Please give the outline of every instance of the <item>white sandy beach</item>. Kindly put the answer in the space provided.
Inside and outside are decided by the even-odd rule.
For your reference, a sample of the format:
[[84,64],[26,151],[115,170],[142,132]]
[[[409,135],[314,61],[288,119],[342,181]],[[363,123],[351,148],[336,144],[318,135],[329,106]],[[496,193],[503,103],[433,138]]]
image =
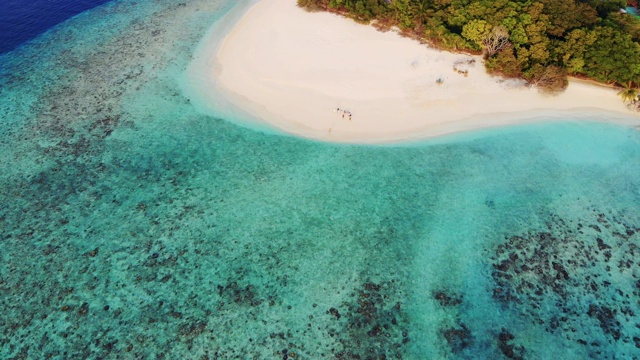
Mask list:
[[[219,87],[231,103],[272,126],[289,133],[325,141],[354,142],[382,142],[429,137],[486,127],[574,116],[601,114],[620,122],[633,123],[635,114],[627,109],[613,89],[572,81],[567,91],[557,96],[542,95],[516,81],[491,77],[485,73],[481,57],[449,53],[429,48],[392,31],[383,32],[331,13],[309,13],[297,7],[295,0],[260,0],[245,13],[222,42],[203,47],[201,56],[207,66],[206,82]],[[469,70],[467,77],[454,71],[453,67]]]

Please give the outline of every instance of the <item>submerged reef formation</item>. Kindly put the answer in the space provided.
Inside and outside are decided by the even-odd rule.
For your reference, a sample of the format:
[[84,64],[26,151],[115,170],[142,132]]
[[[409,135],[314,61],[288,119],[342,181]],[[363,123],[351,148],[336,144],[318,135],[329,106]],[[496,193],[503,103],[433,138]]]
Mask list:
[[[625,214],[592,210],[592,217],[580,220],[566,220],[556,215],[550,215],[546,223],[546,229],[506,237],[504,243],[498,245],[492,258],[493,297],[505,307],[517,312],[533,324],[543,326],[546,332],[559,334],[569,340],[586,347],[592,358],[631,358],[636,359],[640,357],[640,302],[640,265],[637,258],[640,253],[640,227]],[[622,344],[636,352],[610,353],[611,349],[622,349]]]
[[483,357],[513,359],[521,360],[528,358],[525,348],[506,327],[513,324],[504,324],[505,327],[494,328],[489,324],[485,324],[480,328],[473,329],[466,321],[473,321],[474,303],[466,300],[463,295],[451,293],[447,291],[439,290],[433,292],[433,298],[438,305],[439,309],[447,315],[438,328],[438,336],[443,345],[442,355],[457,359],[472,359],[477,358],[477,354],[483,353]]
[[[393,225],[386,225],[387,210],[361,212],[362,224],[353,224],[353,193],[331,192],[333,181],[325,181],[314,160],[334,159],[334,149],[307,142],[262,134],[196,112],[177,83],[202,35],[234,1],[193,1],[183,3],[168,1],[115,1],[84,14],[29,45],[0,59],[0,130],[0,204],[0,252],[3,264],[0,268],[0,357],[4,359],[165,359],[182,358],[205,359],[314,359],[320,357],[402,358],[408,340],[408,317],[399,305],[405,301],[404,284],[392,279],[397,257]],[[348,179],[354,175],[330,171]]]
[[336,359],[403,359],[403,346],[410,341],[408,320],[407,316],[403,311],[401,301],[391,302],[393,297],[398,297],[398,292],[395,285],[395,280],[378,284],[370,282],[364,283],[362,287],[350,295],[354,298],[353,302],[343,304],[337,308],[331,308],[327,313],[335,317],[336,321],[341,325],[343,329],[330,329],[330,336],[337,337],[341,347],[332,352]]
[[456,308],[462,304],[463,298],[461,295],[453,294],[449,294],[443,290],[433,291],[433,297],[445,312],[453,310],[453,316],[456,320],[454,325],[447,326],[440,329],[440,336],[444,338],[444,341],[449,347],[448,351],[457,356],[463,353],[464,351],[472,346],[474,342],[473,335],[465,323],[460,320],[460,317]]

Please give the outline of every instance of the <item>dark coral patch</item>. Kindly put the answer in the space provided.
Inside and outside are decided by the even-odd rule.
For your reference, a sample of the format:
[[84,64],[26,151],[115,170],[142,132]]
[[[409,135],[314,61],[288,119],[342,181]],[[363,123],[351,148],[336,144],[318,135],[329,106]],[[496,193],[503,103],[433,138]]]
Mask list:
[[337,331],[333,328],[329,328],[330,336],[336,336],[341,348],[333,350],[335,359],[380,359],[403,358],[404,348],[410,340],[407,318],[400,303],[388,300],[397,297],[397,282],[383,282],[379,283],[367,282],[359,289],[354,292],[354,302],[344,304],[337,309],[332,307],[327,313],[339,321],[342,317],[343,330]]
[[[600,347],[602,337],[607,338],[609,343],[630,343],[640,332],[635,316],[640,310],[638,302],[631,300],[630,295],[639,296],[637,275],[640,271],[635,255],[638,251],[637,227],[622,215],[606,214],[594,211],[594,218],[572,222],[550,214],[545,229],[507,237],[495,249],[492,259],[493,296],[497,301],[521,314],[533,324],[543,326],[548,333],[555,333],[582,346],[590,347],[594,356],[604,356]],[[501,349],[508,350],[506,342],[502,341]],[[501,334],[502,340],[508,339],[508,334]]]

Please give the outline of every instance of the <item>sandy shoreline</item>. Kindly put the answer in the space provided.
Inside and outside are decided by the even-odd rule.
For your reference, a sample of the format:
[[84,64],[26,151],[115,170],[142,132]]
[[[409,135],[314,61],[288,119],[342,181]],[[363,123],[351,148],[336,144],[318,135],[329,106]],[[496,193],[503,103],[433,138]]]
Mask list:
[[[424,138],[476,129],[557,118],[605,116],[607,120],[628,124],[638,123],[638,116],[626,109],[615,91],[573,80],[565,93],[552,97],[540,94],[516,81],[490,77],[485,73],[480,57],[449,53],[429,48],[394,32],[382,32],[330,13],[309,13],[297,7],[295,0],[260,0],[242,14],[235,14],[231,19],[235,24],[224,40],[205,42],[195,60],[199,65],[190,68],[191,78],[201,77],[198,92],[204,107],[221,107],[220,98],[212,95],[219,90],[229,103],[223,105],[229,115],[245,118],[257,118],[282,131],[323,141],[353,142],[383,142]],[[467,75],[454,71],[454,67],[468,71]]]

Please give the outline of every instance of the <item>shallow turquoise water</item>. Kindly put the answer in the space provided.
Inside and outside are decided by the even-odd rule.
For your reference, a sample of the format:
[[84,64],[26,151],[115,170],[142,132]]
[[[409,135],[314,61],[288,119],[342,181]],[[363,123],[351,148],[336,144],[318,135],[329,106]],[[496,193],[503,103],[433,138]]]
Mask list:
[[200,38],[214,21],[231,8],[231,1],[199,1],[181,4],[170,1],[110,3],[76,18],[18,51],[0,57],[0,201],[0,303],[0,358],[227,359],[318,358],[491,359],[509,358],[640,359],[640,267],[636,261],[640,239],[640,134],[636,129],[578,121],[497,129],[405,146],[360,146],[328,144],[255,131],[197,112],[180,90],[181,77]]

